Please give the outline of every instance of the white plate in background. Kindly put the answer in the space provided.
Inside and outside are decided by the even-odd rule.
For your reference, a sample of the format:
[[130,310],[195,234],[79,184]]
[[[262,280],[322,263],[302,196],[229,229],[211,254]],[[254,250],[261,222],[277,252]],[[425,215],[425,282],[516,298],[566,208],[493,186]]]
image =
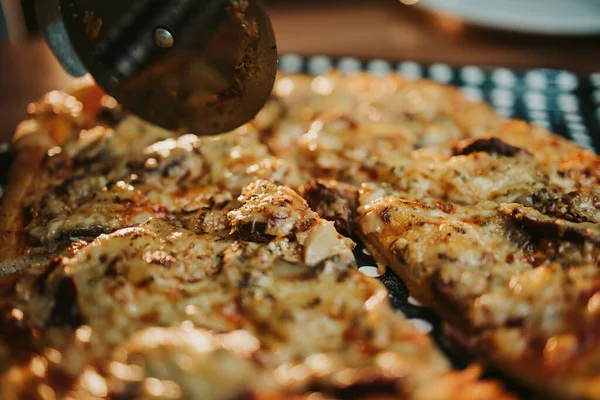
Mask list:
[[428,10],[447,14],[477,25],[491,27],[498,29],[521,32],[564,35],[589,35],[600,34],[600,0],[420,0],[417,5]]

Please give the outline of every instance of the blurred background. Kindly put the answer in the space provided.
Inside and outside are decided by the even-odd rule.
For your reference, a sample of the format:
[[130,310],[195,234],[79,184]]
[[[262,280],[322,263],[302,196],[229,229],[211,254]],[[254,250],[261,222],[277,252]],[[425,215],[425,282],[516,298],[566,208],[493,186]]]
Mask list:
[[[425,64],[446,63],[451,65],[504,66],[514,68],[550,68],[565,69],[581,75],[600,71],[600,0],[286,0],[263,0],[269,10],[276,32],[280,52],[308,55],[354,56],[360,58],[381,58],[393,61],[410,60]],[[32,4],[34,0],[0,0],[0,142],[10,136],[15,123],[22,118],[27,104],[49,90],[65,87],[72,81],[55,60],[37,33],[37,26]]]
[[[379,57],[427,62],[470,63],[534,67],[569,68],[583,73],[599,69],[600,37],[600,0],[336,0],[263,0],[270,10],[277,33],[280,50],[287,52],[300,52],[308,54],[347,55],[370,58]],[[38,28],[33,7],[34,0],[0,0],[0,41],[21,41],[36,38]]]

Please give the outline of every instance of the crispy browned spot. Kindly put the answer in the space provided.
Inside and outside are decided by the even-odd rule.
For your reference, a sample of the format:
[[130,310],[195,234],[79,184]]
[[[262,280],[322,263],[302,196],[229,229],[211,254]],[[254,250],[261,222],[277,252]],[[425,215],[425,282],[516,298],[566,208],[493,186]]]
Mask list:
[[529,154],[528,152],[518,147],[508,144],[497,138],[491,137],[492,138],[478,139],[474,141],[462,142],[457,145],[454,151],[456,155],[468,155],[473,153],[482,152],[512,157],[519,153]]
[[304,189],[304,197],[311,208],[318,213],[321,218],[334,222],[337,230],[342,233],[350,236],[353,232],[352,223],[354,219],[358,201],[357,198],[358,194],[355,188],[349,185],[345,185],[334,182],[328,182],[317,180],[309,183]]
[[531,208],[522,206],[518,204],[502,204],[501,211],[519,223],[531,233],[540,236],[546,236],[553,237],[569,241],[589,241],[596,244],[600,244],[600,225],[589,223],[575,223],[561,219],[551,217]]

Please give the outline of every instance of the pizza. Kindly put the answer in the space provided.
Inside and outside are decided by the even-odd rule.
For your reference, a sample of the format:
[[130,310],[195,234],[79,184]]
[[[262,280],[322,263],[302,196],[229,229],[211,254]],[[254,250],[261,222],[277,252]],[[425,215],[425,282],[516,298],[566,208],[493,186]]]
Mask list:
[[411,81],[397,75],[378,77],[333,73],[321,76],[279,75],[272,97],[255,120],[233,132],[214,137],[174,134],[122,112],[114,100],[93,87],[51,93],[29,108],[31,117],[18,127],[13,144],[16,156],[0,211],[0,397],[8,399],[346,399],[513,399],[497,381],[483,380],[479,364],[457,371],[432,339],[389,305],[387,289],[377,280],[359,273],[353,251],[356,241],[363,242],[381,266],[388,265],[403,279],[415,297],[446,320],[448,335],[471,352],[473,360],[499,369],[538,391],[561,397],[595,398],[595,316],[600,307],[596,274],[599,262],[600,162],[596,155],[524,122],[506,120],[485,104],[467,101],[457,89],[425,80]]
[[122,112],[114,101],[92,86],[68,93],[54,92],[29,107],[31,118],[19,126],[13,144],[16,156],[2,204],[0,219],[0,397],[4,399],[326,399],[345,398],[368,399],[511,399],[498,382],[481,380],[481,368],[475,365],[464,371],[455,370],[430,338],[389,306],[387,290],[379,281],[359,273],[353,253],[354,241],[336,231],[336,224],[319,216],[299,193],[307,182],[299,163],[277,155],[265,141],[266,128],[258,120],[231,133],[215,137],[180,135],[160,129]]

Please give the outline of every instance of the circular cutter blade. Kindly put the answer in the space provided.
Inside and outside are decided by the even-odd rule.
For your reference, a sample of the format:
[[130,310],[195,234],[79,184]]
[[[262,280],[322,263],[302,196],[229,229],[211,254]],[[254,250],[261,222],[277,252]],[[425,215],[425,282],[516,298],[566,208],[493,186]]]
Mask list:
[[258,113],[269,97],[274,84],[277,68],[277,52],[272,25],[264,9],[255,1],[237,0],[61,0],[61,10],[65,27],[78,56],[100,86],[121,103],[126,110],[167,129],[185,131],[202,135],[222,133],[237,128],[250,120]]

